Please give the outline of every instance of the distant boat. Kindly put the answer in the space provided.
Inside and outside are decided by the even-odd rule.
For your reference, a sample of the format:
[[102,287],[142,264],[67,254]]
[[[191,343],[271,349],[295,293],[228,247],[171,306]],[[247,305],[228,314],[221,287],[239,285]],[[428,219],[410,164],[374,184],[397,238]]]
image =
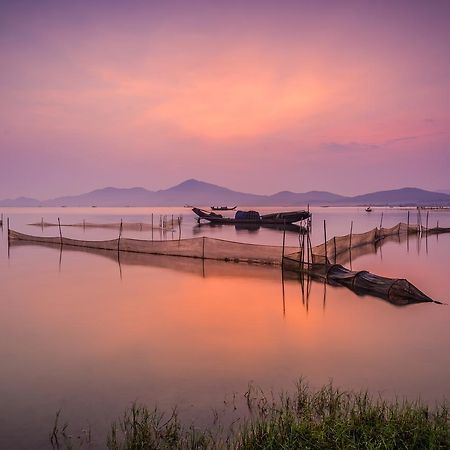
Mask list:
[[283,212],[261,215],[256,211],[237,211],[234,218],[226,217],[216,213],[210,212],[197,208],[193,208],[192,210],[198,217],[198,222],[203,219],[212,223],[225,224],[261,224],[284,225],[302,221],[311,217],[311,213],[307,211],[297,211]]
[[372,208],[369,206],[367,207],[366,207],[365,211],[368,212],[372,212]]
[[211,206],[211,210],[216,211],[228,211],[235,210],[237,207],[237,205],[233,207],[223,206]]

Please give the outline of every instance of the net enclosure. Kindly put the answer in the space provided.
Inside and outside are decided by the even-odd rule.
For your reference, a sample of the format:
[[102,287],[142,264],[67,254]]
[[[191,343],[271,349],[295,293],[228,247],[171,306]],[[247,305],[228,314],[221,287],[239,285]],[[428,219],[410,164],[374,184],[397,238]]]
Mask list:
[[[172,240],[146,240],[126,238],[119,238],[111,240],[98,241],[82,240],[67,238],[62,236],[56,237],[34,236],[18,232],[13,230],[9,230],[9,238],[13,240],[23,240],[35,242],[82,247],[115,251],[141,253],[160,255],[240,262],[263,264],[281,265],[283,248],[279,246],[261,245],[235,242],[206,237]],[[298,247],[285,247],[285,252],[292,253],[298,251]]]
[[116,229],[119,230],[132,231],[173,230],[179,228],[182,222],[182,217],[173,217],[161,216],[158,218],[151,222],[126,222],[104,223],[99,223],[83,221],[78,223],[66,224],[51,222],[42,221],[28,224],[31,226],[41,227],[42,229],[52,227],[67,227],[82,228],[86,229],[91,228]]
[[121,252],[128,252],[179,257],[187,257],[230,262],[278,265],[285,270],[302,273],[307,273],[312,276],[323,279],[330,283],[344,286],[359,294],[367,294],[385,299],[397,305],[419,302],[432,302],[433,300],[405,279],[386,278],[366,271],[352,271],[343,266],[341,262],[349,259],[354,251],[360,254],[366,253],[375,245],[386,239],[424,233],[432,234],[450,232],[450,228],[441,228],[425,229],[400,223],[390,228],[376,228],[365,233],[334,237],[315,247],[311,246],[309,236],[302,234],[299,247],[262,245],[236,242],[206,237],[172,240],[147,240],[124,238],[120,235],[117,239],[98,241],[80,240],[63,237],[60,228],[60,236],[52,237],[29,235],[8,229],[8,239],[14,241],[23,241],[73,247],[80,247]]

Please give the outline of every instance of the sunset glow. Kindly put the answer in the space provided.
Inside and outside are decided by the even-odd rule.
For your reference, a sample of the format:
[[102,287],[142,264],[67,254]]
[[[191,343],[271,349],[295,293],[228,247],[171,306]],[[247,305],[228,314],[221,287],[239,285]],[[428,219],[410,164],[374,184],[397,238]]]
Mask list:
[[[46,1],[2,3],[0,24],[1,78],[0,188],[3,196],[33,195],[42,197],[82,192],[107,185],[163,188],[193,177],[245,191],[272,193],[286,188],[297,192],[320,189],[349,195],[380,189],[379,176],[383,173],[384,188],[415,186],[431,189],[449,188],[445,168],[448,164],[450,63],[447,54],[450,42],[448,2],[338,2],[281,2],[215,3],[141,2],[66,3]],[[66,170],[73,172],[73,180],[63,175]]]

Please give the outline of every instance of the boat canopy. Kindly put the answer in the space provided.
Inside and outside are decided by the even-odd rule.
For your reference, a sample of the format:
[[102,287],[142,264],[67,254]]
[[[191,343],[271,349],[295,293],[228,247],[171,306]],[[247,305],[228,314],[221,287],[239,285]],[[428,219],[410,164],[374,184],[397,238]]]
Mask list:
[[235,213],[235,219],[239,220],[254,221],[252,220],[259,221],[261,218],[259,212],[251,210],[249,211],[240,211],[240,210]]

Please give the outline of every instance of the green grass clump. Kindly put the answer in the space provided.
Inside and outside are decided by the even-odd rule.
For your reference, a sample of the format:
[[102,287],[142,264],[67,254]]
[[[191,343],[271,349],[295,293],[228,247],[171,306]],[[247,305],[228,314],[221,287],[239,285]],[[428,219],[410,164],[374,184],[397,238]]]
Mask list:
[[[450,449],[450,419],[447,404],[442,404],[432,410],[421,402],[400,401],[390,402],[373,398],[365,392],[354,392],[342,391],[329,384],[316,391],[311,389],[303,382],[299,382],[294,393],[266,397],[263,392],[251,387],[245,395],[248,413],[244,418],[225,428],[217,415],[211,429],[200,429],[182,426],[175,409],[169,417],[157,410],[134,404],[127,410],[119,421],[113,424],[107,438],[106,447],[110,450],[184,449],[188,450],[236,449],[240,450],[283,449]],[[88,444],[77,448],[89,448]]]

